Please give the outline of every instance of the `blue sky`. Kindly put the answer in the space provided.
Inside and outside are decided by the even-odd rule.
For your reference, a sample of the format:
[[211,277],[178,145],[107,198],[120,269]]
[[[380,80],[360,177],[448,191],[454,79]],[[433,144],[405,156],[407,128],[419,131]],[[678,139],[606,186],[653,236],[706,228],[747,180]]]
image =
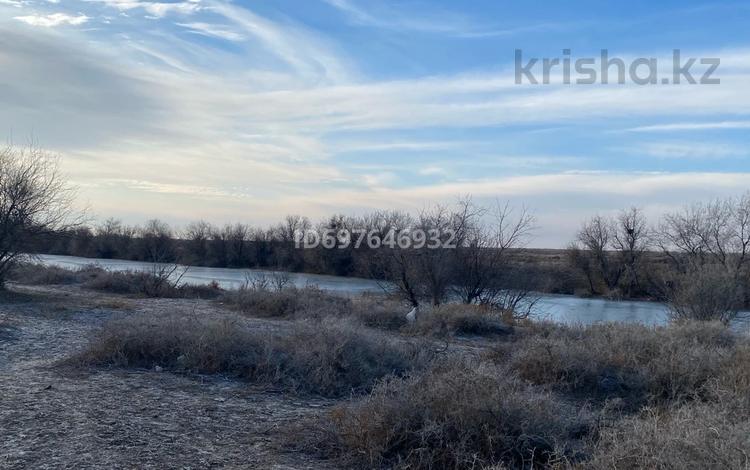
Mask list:
[[[0,0],[0,127],[15,144],[31,139],[63,156],[64,169],[95,214],[139,222],[154,216],[176,223],[202,218],[216,222],[239,221],[265,225],[293,212],[319,217],[336,212],[359,213],[376,208],[419,209],[429,202],[450,201],[469,192],[480,202],[499,199],[530,207],[539,220],[536,246],[564,246],[583,218],[636,204],[653,217],[689,201],[740,193],[750,188],[750,43],[748,2],[666,1],[499,2],[318,0],[149,2],[140,0]],[[555,74],[550,85],[514,84],[514,51],[518,49],[527,57],[561,58],[563,49],[571,49],[572,58],[598,57],[601,49],[628,61],[643,56],[669,65],[674,48],[685,56],[720,58],[719,85],[563,85]]]

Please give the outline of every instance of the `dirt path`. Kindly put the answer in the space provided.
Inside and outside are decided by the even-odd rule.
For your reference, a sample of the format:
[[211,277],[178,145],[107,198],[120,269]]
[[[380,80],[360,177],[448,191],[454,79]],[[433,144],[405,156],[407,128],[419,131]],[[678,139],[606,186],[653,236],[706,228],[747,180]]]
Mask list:
[[[325,410],[331,403],[325,400],[302,398],[260,391],[231,380],[190,378],[165,372],[108,370],[76,371],[55,366],[56,362],[82,348],[92,333],[106,320],[140,311],[159,313],[171,309],[191,309],[201,314],[216,314],[210,303],[179,300],[137,300],[103,296],[66,288],[44,287],[31,288],[15,286],[16,295],[0,297],[0,468],[279,468],[328,468],[325,462],[311,460],[308,456],[278,451],[279,430],[297,420]],[[273,322],[255,321],[257,327],[276,328]]]

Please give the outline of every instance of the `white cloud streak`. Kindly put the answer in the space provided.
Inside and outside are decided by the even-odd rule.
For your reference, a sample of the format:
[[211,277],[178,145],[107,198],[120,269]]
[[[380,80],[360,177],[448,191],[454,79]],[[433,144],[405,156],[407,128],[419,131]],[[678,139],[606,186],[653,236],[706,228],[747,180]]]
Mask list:
[[716,130],[750,129],[750,121],[720,121],[718,122],[711,122],[675,123],[634,127],[627,130],[631,132],[662,132],[685,131]]
[[52,13],[54,14],[42,15],[33,15],[17,16],[13,18],[17,20],[33,26],[48,27],[54,27],[62,25],[70,25],[75,26],[82,25],[91,19],[88,16],[81,14],[74,16],[63,13]]

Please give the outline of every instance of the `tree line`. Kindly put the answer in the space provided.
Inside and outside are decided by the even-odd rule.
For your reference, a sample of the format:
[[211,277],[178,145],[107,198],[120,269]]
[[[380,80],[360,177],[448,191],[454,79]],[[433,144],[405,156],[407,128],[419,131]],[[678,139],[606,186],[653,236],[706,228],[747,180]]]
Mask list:
[[[534,216],[525,209],[516,210],[500,202],[485,208],[466,196],[449,205],[433,205],[414,215],[398,211],[378,211],[360,216],[335,215],[316,223],[304,216],[292,215],[272,227],[260,228],[240,223],[217,226],[200,220],[178,230],[157,219],[140,226],[129,226],[113,218],[92,226],[71,208],[75,194],[58,173],[57,160],[41,150],[8,148],[0,153],[0,286],[9,268],[30,252],[234,268],[259,268],[373,278],[414,306],[455,301],[523,312],[535,302],[533,292],[540,291],[619,298],[648,298],[670,302],[675,316],[728,319],[750,303],[750,194],[689,205],[650,222],[639,208],[626,209],[614,216],[598,215],[584,222],[560,262],[546,263],[526,248],[536,226]],[[322,246],[306,249],[298,245],[299,234],[310,230],[320,234],[343,232],[365,231],[377,246],[348,244],[331,249]],[[432,233],[453,248],[401,247],[382,243],[393,233]]]

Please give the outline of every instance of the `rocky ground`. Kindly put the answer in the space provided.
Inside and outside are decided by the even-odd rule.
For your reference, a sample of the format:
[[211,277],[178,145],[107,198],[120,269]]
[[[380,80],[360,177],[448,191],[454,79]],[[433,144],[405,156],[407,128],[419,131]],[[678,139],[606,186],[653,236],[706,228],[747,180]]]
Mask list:
[[[327,468],[331,464],[285,449],[279,438],[285,428],[303,419],[325,411],[333,403],[323,399],[291,396],[250,387],[246,384],[214,377],[190,377],[152,370],[82,370],[60,365],[61,361],[84,347],[93,333],[107,320],[144,311],[156,314],[173,309],[189,309],[200,315],[221,315],[221,308],[204,301],[161,299],[134,299],[91,293],[72,287],[32,287],[16,285],[0,296],[0,468],[264,468]],[[259,328],[277,328],[278,323],[249,319]]]

